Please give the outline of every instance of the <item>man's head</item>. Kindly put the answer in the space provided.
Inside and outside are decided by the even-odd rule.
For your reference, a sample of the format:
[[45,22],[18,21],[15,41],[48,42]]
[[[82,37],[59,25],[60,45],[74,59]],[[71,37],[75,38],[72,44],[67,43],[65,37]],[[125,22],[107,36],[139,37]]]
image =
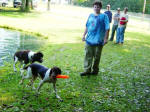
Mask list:
[[110,10],[110,6],[109,3],[106,7],[108,11]]
[[97,1],[98,2],[94,2],[93,4],[94,12],[97,14],[99,14],[102,7],[102,3]]
[[117,13],[120,14],[120,8],[117,8]]
[[124,9],[124,10],[125,15],[128,11],[128,8],[126,6]]

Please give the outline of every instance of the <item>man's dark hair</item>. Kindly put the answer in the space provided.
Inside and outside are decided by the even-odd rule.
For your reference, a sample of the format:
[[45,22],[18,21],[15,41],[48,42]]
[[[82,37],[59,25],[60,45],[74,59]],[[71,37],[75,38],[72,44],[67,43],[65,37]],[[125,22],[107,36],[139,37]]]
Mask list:
[[99,7],[102,8],[102,3],[103,2],[97,1],[93,3],[93,7],[95,5],[101,6]]

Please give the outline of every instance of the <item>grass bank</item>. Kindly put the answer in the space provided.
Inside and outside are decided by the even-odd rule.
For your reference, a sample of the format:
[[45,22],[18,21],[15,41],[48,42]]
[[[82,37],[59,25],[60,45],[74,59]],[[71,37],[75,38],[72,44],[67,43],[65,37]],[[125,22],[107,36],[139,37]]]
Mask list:
[[[89,13],[93,11],[87,8],[83,8],[70,6],[52,6],[51,11],[49,12],[42,12],[36,11],[29,13],[21,15],[19,13],[5,14],[5,15],[0,13],[1,18],[0,25],[31,32],[38,33],[47,37],[45,45],[39,49],[44,53],[44,60],[43,65],[48,66],[46,67],[58,66],[62,69],[63,73],[69,75],[70,79],[63,80],[59,78],[57,85],[58,93],[64,101],[60,103],[55,97],[52,86],[46,83],[41,90],[40,96],[36,95],[35,91],[31,91],[30,87],[25,87],[18,84],[21,78],[18,72],[14,74],[11,63],[6,63],[6,66],[0,68],[0,109],[7,112],[10,111],[34,111],[47,112],[51,111],[58,112],[72,112],[70,111],[78,112],[82,112],[117,111],[150,111],[150,77],[149,75],[150,71],[149,66],[150,68],[150,54],[149,27],[147,21],[136,20],[131,18],[126,31],[125,38],[125,43],[123,46],[119,45],[114,45],[114,43],[110,42],[104,47],[101,60],[100,68],[100,72],[98,76],[83,77],[82,79],[78,73],[83,71],[84,45],[81,41],[81,39],[86,20]],[[37,88],[38,79],[35,85]],[[24,83],[27,84],[28,80]],[[143,23],[145,26],[144,28]]]

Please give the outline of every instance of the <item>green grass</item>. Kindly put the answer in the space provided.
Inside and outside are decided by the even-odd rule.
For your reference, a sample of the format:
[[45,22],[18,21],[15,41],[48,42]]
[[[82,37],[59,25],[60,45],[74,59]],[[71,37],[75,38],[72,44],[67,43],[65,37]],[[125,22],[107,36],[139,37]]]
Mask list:
[[[83,8],[70,6],[52,6],[52,12],[36,12],[28,13],[24,19],[24,16],[16,17],[5,15],[0,14],[1,18],[0,25],[3,26],[7,26],[11,27],[15,29],[21,29],[26,32],[38,33],[43,36],[47,36],[45,45],[39,49],[44,53],[44,60],[43,65],[49,67],[58,66],[62,69],[63,73],[71,77],[68,79],[58,79],[57,85],[58,93],[64,101],[60,103],[55,97],[52,86],[51,84],[46,84],[41,88],[41,92],[40,96],[37,96],[35,91],[28,87],[24,87],[28,82],[28,80],[25,81],[25,85],[19,85],[20,77],[20,72],[14,73],[12,67],[12,63],[5,63],[6,66],[0,68],[0,109],[3,111],[10,112],[14,111],[18,112],[23,111],[34,111],[47,112],[51,111],[58,112],[89,112],[112,111],[150,111],[150,68],[150,53],[149,28],[148,24],[144,21],[139,25],[140,20],[135,20],[131,18],[125,36],[125,45],[115,45],[114,43],[110,42],[104,47],[101,60],[100,67],[100,73],[96,76],[85,77],[81,78],[78,74],[83,71],[84,47],[84,43],[81,42],[81,38],[88,13],[93,10],[87,8]],[[39,80],[36,80],[35,86],[37,87]],[[39,15],[34,18],[32,15]],[[145,27],[142,26],[144,23]],[[79,10],[81,15],[79,15]]]

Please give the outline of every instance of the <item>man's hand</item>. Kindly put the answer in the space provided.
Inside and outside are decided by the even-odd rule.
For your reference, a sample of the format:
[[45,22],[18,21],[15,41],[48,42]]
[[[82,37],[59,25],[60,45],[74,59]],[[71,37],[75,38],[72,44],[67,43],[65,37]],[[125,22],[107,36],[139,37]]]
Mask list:
[[85,37],[87,33],[87,28],[86,28],[83,35],[82,41],[85,41]]
[[104,39],[104,45],[108,43],[108,39]]
[[83,36],[82,41],[85,41],[85,36]]
[[107,30],[104,38],[104,45],[108,43],[109,30]]

